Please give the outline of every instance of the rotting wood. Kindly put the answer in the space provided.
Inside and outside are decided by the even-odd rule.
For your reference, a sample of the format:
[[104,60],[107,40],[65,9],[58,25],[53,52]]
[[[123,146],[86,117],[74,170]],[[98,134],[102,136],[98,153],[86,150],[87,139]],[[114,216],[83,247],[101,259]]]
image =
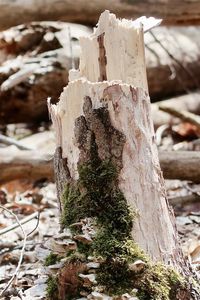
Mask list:
[[[162,175],[159,165],[157,150],[154,139],[153,124],[150,117],[150,104],[147,89],[147,84],[144,54],[143,32],[141,27],[134,26],[126,21],[118,21],[113,14],[106,12],[101,15],[98,26],[91,38],[84,38],[80,40],[82,51],[79,71],[70,71],[70,78],[77,79],[70,82],[61,95],[59,104],[50,106],[49,107],[57,137],[57,149],[61,149],[62,158],[67,160],[68,173],[64,183],[79,180],[78,166],[91,160],[91,154],[89,148],[89,143],[96,143],[100,160],[111,159],[114,165],[120,163],[119,187],[132,209],[137,209],[139,214],[135,221],[132,236],[142,249],[147,252],[153,260],[159,260],[180,267],[181,256],[179,256],[173,217],[167,203]],[[104,32],[104,43],[107,59],[106,69],[107,73],[107,81],[97,83],[100,73],[98,62],[98,47],[97,38]],[[111,134],[114,129],[124,137],[124,145],[121,150],[116,148]],[[63,178],[62,171],[58,166],[64,163],[56,155],[56,178],[61,183]],[[153,212],[157,225],[148,223],[148,227],[144,220],[150,220]],[[110,121],[103,120],[98,114],[103,114],[104,110]],[[62,198],[63,190],[59,184],[58,191],[60,199]],[[116,44],[121,35],[124,39],[123,43]],[[91,49],[96,49],[91,56]],[[109,127],[103,122],[109,122]],[[169,228],[166,232],[166,223]]]
[[[180,249],[173,213],[167,199],[162,174],[159,163],[151,114],[147,83],[144,53],[143,29],[137,21],[120,20],[106,10],[100,17],[98,25],[93,34],[87,38],[80,39],[81,53],[79,70],[70,70],[69,75],[69,84],[64,90],[57,105],[48,103],[49,110],[56,134],[55,173],[57,184],[57,189],[61,214],[61,230],[82,222],[88,223],[89,230],[84,234],[82,225],[78,232],[80,238],[76,251],[83,256],[83,260],[86,264],[90,253],[94,262],[101,256],[100,266],[95,280],[97,285],[103,287],[103,291],[109,295],[119,295],[119,299],[123,299],[122,294],[133,288],[138,288],[137,296],[141,296],[147,299],[164,299],[168,300],[177,298],[181,300],[198,299],[199,293],[193,286],[193,293],[187,282],[183,287],[179,278],[175,285],[170,274],[175,273],[168,268],[169,264],[186,278],[192,274],[191,270]],[[80,298],[82,285],[79,279],[81,275],[77,276],[78,286],[71,286],[67,278],[63,287],[63,280],[58,273],[57,294],[75,298]],[[137,265],[137,260],[142,258],[143,262],[142,273],[140,279],[134,272],[134,267],[130,260]],[[102,55],[102,44],[98,42],[98,37],[103,34],[103,58],[106,54],[106,66],[103,59],[103,72],[107,79],[103,81],[102,70],[100,55]],[[140,246],[135,259],[131,253],[130,244],[132,248]],[[151,288],[157,280],[161,286],[159,291]],[[145,267],[151,278],[148,285],[142,284],[149,280],[145,275]],[[149,256],[154,265],[149,264],[143,253]],[[77,266],[78,259],[72,255],[73,265]],[[159,267],[158,262],[162,262],[161,275],[157,273]],[[92,296],[91,287],[84,295]],[[65,266],[70,268],[70,257]],[[156,276],[151,276],[151,272],[155,272]],[[87,235],[87,242],[82,238]],[[74,239],[78,236],[75,231]],[[164,292],[161,284],[165,286]]]
[[163,170],[163,174],[166,179],[174,179],[187,180],[199,183],[200,182],[200,178],[199,165],[200,155],[199,151],[160,151],[159,156],[159,157],[161,164],[161,169]]

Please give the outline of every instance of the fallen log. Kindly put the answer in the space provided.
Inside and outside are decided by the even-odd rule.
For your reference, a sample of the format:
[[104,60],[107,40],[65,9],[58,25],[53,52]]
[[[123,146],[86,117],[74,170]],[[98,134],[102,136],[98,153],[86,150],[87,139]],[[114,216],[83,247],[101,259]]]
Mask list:
[[195,182],[199,183],[200,181],[200,152],[198,151],[160,151],[159,154],[159,158],[164,177],[164,178],[169,179],[175,179],[186,180]]
[[[31,151],[19,150],[14,147],[8,147],[4,148],[0,148],[0,183],[13,180],[18,178],[21,179],[27,178],[31,180],[38,180],[44,178],[52,180],[54,179],[53,168],[52,155],[50,154],[40,153],[35,150]],[[200,183],[200,153],[197,151],[159,151],[159,158],[164,177],[166,179],[175,179],[186,180],[195,182]]]
[[99,14],[106,9],[116,13],[118,17],[135,18],[144,15],[154,16],[163,18],[165,24],[200,24],[200,9],[198,1],[190,0],[180,2],[176,0],[159,1],[141,0],[143,1],[119,0],[96,0],[95,2],[86,0],[80,0],[76,1],[68,0],[48,0],[44,1],[36,0],[31,0],[27,1],[19,0],[14,1],[10,0],[1,0],[0,5],[0,30],[23,23],[34,21],[51,20],[57,20],[86,24],[95,25],[98,19]]
[[185,93],[188,93],[199,88],[200,86],[200,67],[199,69],[200,60],[199,47],[200,49],[199,34],[200,27],[158,27],[160,28],[155,28],[149,33],[145,34],[146,56],[147,72],[150,95],[153,102],[169,97]]
[[[30,122],[48,121],[48,116],[46,102],[47,97],[52,97],[52,103],[56,102],[63,88],[68,83],[68,70],[73,66],[78,66],[80,50],[78,39],[81,35],[87,36],[91,28],[75,24],[48,22],[40,22],[27,25],[21,25],[0,33],[0,62],[6,61],[0,67],[0,124],[23,122],[32,123]],[[191,28],[174,28],[169,29],[163,27],[153,29],[153,34],[148,32],[145,34],[146,44],[146,57],[148,81],[150,95],[153,101],[170,95],[182,93],[189,89],[196,89],[200,86],[198,78],[200,78],[199,57],[199,28],[189,27]],[[187,55],[192,51],[193,55]]]
[[37,151],[33,151],[19,150],[14,146],[10,146],[12,147],[0,148],[0,182],[1,184],[5,182],[11,181],[17,179],[27,179],[33,181],[41,179],[48,179],[52,181],[54,176],[53,173],[52,155],[42,154]]
[[0,67],[0,123],[3,124],[24,122],[28,123],[40,121],[49,121],[46,103],[47,96],[51,96],[53,102],[56,102],[64,86],[68,81],[68,69],[73,66],[77,66],[79,55],[79,46],[77,45],[79,36],[87,35],[90,31],[87,27],[75,24],[51,22],[45,22],[41,23],[34,23],[27,25],[21,25],[4,32],[0,33],[0,62],[5,61]]
[[151,104],[153,121],[154,121],[154,127],[157,128],[162,125],[167,124],[171,124],[171,125],[180,123],[179,119],[172,116],[167,113],[160,110],[159,109],[160,105],[165,105],[165,107],[174,108],[179,111],[187,111],[196,114],[200,114],[200,92],[194,92],[196,93],[192,93],[162,101],[161,101]]

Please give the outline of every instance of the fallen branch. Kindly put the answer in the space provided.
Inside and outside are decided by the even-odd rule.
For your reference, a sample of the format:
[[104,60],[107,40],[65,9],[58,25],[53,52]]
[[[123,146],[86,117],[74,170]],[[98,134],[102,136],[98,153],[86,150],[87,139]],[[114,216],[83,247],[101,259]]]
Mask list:
[[170,197],[168,196],[169,203],[173,206],[182,206],[192,203],[199,202],[200,200],[200,196],[194,194],[191,194],[184,196]]
[[168,107],[163,105],[160,105],[159,108],[161,110],[168,113],[169,114],[182,120],[182,121],[190,123],[194,125],[200,130],[200,116],[199,116],[187,111],[180,111],[172,107]]
[[30,150],[32,149],[28,147],[23,145],[21,142],[17,141],[13,138],[8,137],[1,134],[0,135],[0,143],[7,145],[14,145],[18,148],[22,150]]
[[159,110],[159,106],[163,106],[176,109],[178,111],[186,111],[197,114],[200,114],[200,92],[195,92],[197,93],[193,93],[177,97],[162,101],[151,104],[153,118],[154,122],[154,126],[157,128],[161,126],[161,125],[172,124],[176,124],[180,121],[177,118],[163,111]]
[[199,129],[200,129],[200,116],[194,114],[190,112],[184,111],[180,111],[172,107],[168,107],[160,104],[159,109],[172,115],[182,120],[182,121],[190,123],[194,125]]
[[[22,179],[26,178],[32,180],[37,180],[46,178],[50,180],[54,180],[53,164],[51,155],[47,154],[43,154],[36,151],[25,151],[14,149],[1,148],[0,151],[0,167],[1,171],[0,176],[0,183],[2,183],[16,179]],[[196,151],[160,151],[159,156],[161,167],[165,179],[176,179],[187,180],[196,182],[200,182],[200,152]]]
[[[30,221],[36,218],[38,219],[38,212],[34,212],[34,213],[26,217],[22,220],[21,219],[20,224],[18,223],[18,222],[6,227],[1,230],[0,231],[0,235],[2,235],[20,227],[20,225],[21,223],[21,225],[25,224]],[[27,234],[30,235],[30,234],[31,233]]]

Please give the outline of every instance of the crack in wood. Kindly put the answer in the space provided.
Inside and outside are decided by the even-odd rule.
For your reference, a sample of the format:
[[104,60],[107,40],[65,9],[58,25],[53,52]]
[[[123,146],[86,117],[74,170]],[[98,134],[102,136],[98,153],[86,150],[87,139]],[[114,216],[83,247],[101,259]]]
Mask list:
[[98,60],[99,62],[99,66],[100,74],[99,81],[102,81],[107,80],[106,67],[107,63],[106,50],[104,46],[104,39],[105,33],[103,33],[97,37],[97,41],[99,45],[99,56]]

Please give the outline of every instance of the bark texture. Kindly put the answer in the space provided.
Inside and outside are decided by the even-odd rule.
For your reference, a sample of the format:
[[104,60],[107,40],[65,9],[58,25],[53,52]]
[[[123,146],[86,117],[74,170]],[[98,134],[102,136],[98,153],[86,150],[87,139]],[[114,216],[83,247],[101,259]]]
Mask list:
[[[153,124],[150,115],[150,105],[147,88],[143,46],[143,33],[141,29],[127,28],[124,23],[119,21],[112,15],[105,13],[100,18],[99,26],[90,40],[86,38],[81,39],[82,53],[79,72],[74,71],[70,73],[71,82],[61,95],[59,105],[49,107],[51,113],[57,137],[57,147],[62,150],[62,158],[58,162],[56,157],[56,175],[59,182],[63,182],[63,158],[67,161],[68,174],[64,178],[64,183],[58,186],[60,198],[63,192],[62,185],[68,180],[76,181],[79,177],[78,166],[92,159],[89,150],[89,145],[94,144],[97,149],[99,158],[103,161],[109,159],[114,165],[119,166],[118,186],[130,206],[139,212],[134,225],[132,235],[136,242],[150,255],[153,260],[159,260],[166,263],[170,262],[175,265],[179,265],[179,256],[175,230],[173,226],[174,221],[168,206],[166,198],[162,175],[160,170],[157,151],[154,138]],[[99,65],[98,37],[105,32],[103,41],[106,55],[106,77],[108,81],[97,83],[102,74]],[[125,36],[124,43],[116,47],[116,43],[121,34]],[[114,58],[123,57],[124,69]],[[153,214],[157,224],[150,222]],[[130,69],[130,62],[136,66]],[[114,78],[120,80],[113,82]],[[92,53],[89,60],[88,54]],[[119,142],[122,138],[123,143]]]
[[46,0],[41,2],[40,0],[31,0],[27,1],[19,0],[14,1],[10,0],[1,0],[0,5],[0,30],[11,26],[32,21],[51,20],[59,20],[71,22],[79,22],[79,23],[95,25],[98,20],[99,14],[106,9],[108,9],[119,17],[133,18],[133,19],[142,15],[151,15],[162,18],[166,24],[200,24],[200,8],[198,0],[190,0],[181,2],[177,0],[157,1],[144,0],[140,1],[126,0],[95,0],[91,1],[85,0],[79,0],[75,1],[69,0]]
[[[172,283],[171,271],[166,267],[170,265],[185,275],[190,275],[190,271],[179,247],[173,213],[167,201],[162,174],[159,163],[150,108],[150,102],[148,93],[144,53],[143,29],[137,21],[133,23],[126,20],[119,20],[112,14],[106,11],[100,16],[98,26],[91,37],[81,39],[80,43],[82,48],[79,71],[72,70],[69,74],[70,82],[63,92],[57,105],[48,105],[56,133],[57,150],[55,156],[55,171],[57,179],[58,198],[60,199],[61,221],[63,228],[77,226],[81,227],[73,238],[78,241],[77,250],[82,253],[87,261],[88,253],[92,254],[94,261],[98,256],[102,258],[97,275],[97,285],[103,286],[103,291],[109,294],[119,295],[119,299],[123,299],[122,294],[128,291],[128,287],[135,287],[139,290],[137,295],[146,299],[189,300],[191,295],[189,285],[181,286],[180,282]],[[75,298],[82,286],[79,280],[74,290],[70,289],[69,279],[65,283],[64,295]],[[142,278],[135,271],[135,265],[142,256],[143,265]],[[143,267],[148,262],[142,254],[146,252],[155,266],[148,265],[146,271]],[[164,263],[161,269],[162,276],[158,275],[158,262]],[[158,280],[161,291],[151,289]],[[192,298],[197,300],[199,295],[197,291]],[[89,230],[85,231],[83,224],[88,224]],[[66,268],[70,270],[70,263],[66,262]],[[142,250],[134,250],[137,244]],[[152,280],[148,281],[148,271]],[[160,278],[165,278],[167,285]],[[87,290],[86,295],[90,294],[94,294]],[[84,244],[87,244],[86,254]],[[165,291],[161,289],[165,284]],[[133,211],[135,216],[133,221]],[[83,274],[78,275],[83,278]],[[60,284],[58,289],[60,293]]]

